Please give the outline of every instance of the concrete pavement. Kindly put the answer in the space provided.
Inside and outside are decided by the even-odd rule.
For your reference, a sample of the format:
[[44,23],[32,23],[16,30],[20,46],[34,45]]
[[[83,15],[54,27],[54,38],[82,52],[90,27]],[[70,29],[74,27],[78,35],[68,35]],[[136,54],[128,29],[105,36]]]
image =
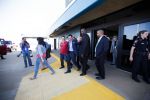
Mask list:
[[[139,83],[137,83],[131,80],[130,76],[131,74],[127,72],[117,69],[113,66],[110,66],[108,62],[106,65],[106,79],[104,80],[96,81],[95,78],[94,74],[96,71],[95,67],[94,62],[89,60],[89,62],[88,62],[91,67],[89,71],[88,70],[88,75],[84,77],[79,76],[80,72],[77,72],[74,68],[72,72],[73,73],[67,74],[69,75],[64,74],[64,73],[66,69],[58,69],[59,65],[60,67],[59,59],[57,56],[53,57],[48,60],[50,64],[54,67],[56,71],[56,75],[51,75],[48,70],[42,71],[39,72],[38,79],[32,81],[28,79],[33,75],[33,67],[25,68],[24,69],[24,65],[22,57],[18,58],[16,55],[19,53],[15,52],[14,52],[7,55],[5,60],[0,60],[0,100],[15,100],[13,99],[20,100],[67,100],[81,100],[78,98],[82,98],[82,100],[91,100],[91,98],[94,100],[120,100],[124,98],[124,99],[131,100],[149,100],[150,96],[150,85],[146,84],[145,82]],[[33,62],[35,62],[35,58],[32,58]],[[58,55],[58,52],[53,52],[57,55]]]

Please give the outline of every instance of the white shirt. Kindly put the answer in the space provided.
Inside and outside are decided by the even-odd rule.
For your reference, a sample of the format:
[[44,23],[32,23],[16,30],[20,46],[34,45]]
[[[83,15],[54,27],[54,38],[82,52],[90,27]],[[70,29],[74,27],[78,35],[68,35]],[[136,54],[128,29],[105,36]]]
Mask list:
[[95,47],[95,56],[96,54],[96,49],[100,41],[103,36],[102,34],[101,38],[100,36]]
[[69,51],[73,51],[72,43],[72,39],[70,42],[69,40]]

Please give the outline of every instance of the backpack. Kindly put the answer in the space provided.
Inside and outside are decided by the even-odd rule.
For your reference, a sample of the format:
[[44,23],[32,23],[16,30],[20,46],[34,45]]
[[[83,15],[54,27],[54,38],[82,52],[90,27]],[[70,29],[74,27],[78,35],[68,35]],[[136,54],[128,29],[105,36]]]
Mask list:
[[48,43],[47,45],[46,54],[46,58],[50,58],[51,56],[50,51],[51,53],[51,47]]

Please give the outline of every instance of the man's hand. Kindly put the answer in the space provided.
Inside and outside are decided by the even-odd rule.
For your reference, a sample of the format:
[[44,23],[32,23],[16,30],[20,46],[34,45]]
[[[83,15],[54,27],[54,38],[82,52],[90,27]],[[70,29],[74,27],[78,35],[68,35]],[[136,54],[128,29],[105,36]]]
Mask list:
[[82,59],[84,56],[82,53],[81,55]]
[[78,37],[77,40],[79,42],[83,41],[82,40],[82,37]]
[[128,59],[132,62],[133,61],[133,57],[132,56]]
[[150,52],[148,55],[148,59],[150,60]]
[[41,62],[44,63],[44,59],[42,58],[41,57]]

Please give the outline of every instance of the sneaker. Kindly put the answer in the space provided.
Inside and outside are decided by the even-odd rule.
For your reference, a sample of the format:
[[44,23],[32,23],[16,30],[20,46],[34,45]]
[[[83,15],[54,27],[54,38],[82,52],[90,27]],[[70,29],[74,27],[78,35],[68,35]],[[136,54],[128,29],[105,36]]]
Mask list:
[[51,75],[54,75],[55,73],[56,72],[52,72]]
[[33,80],[37,78],[31,77],[30,80]]
[[40,69],[43,70],[47,69],[47,67],[46,67],[42,68]]

